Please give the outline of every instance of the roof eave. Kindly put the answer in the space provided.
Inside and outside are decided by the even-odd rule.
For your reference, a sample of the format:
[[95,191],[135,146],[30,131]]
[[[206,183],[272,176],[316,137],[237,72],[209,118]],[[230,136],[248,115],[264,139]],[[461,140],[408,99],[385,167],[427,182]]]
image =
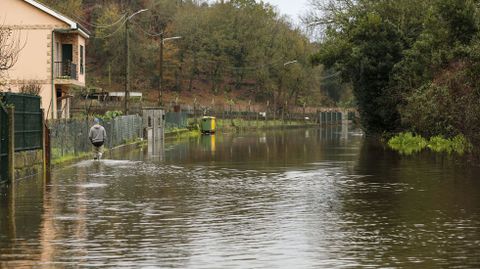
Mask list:
[[61,14],[54,10],[34,0],[22,0],[24,1],[39,9],[56,18],[68,24],[72,29],[76,29],[77,27],[77,23],[74,21]]
[[90,32],[85,28],[78,23],[74,21],[54,10],[34,0],[22,0],[24,1],[35,7],[56,18],[64,22],[69,25],[70,29],[78,31],[81,36],[88,39],[90,36]]
[[89,38],[89,34],[80,28],[75,28],[77,29],[55,29],[54,31],[58,33],[68,34],[69,33],[77,33],[83,37],[87,39]]

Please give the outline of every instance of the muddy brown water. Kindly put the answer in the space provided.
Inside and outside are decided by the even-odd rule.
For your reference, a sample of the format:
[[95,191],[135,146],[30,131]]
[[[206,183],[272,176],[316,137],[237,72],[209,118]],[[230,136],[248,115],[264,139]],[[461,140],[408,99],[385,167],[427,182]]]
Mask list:
[[464,164],[460,158],[426,152],[408,157],[402,156],[366,139],[359,130],[349,130],[339,126],[326,129],[298,129],[204,136],[122,153],[100,162],[86,161],[55,171],[50,182],[44,186],[41,180],[28,179],[18,181],[14,195],[3,188],[0,200],[0,268],[480,268],[480,169]]

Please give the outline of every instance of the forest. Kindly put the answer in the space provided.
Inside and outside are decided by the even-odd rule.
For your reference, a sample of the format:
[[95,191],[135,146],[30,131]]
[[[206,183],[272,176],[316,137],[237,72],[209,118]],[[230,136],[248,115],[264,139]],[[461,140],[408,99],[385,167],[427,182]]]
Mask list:
[[[315,43],[286,17],[280,15],[276,8],[260,1],[240,0],[209,2],[201,1],[155,0],[119,0],[115,1],[69,0],[65,1],[41,0],[46,4],[75,19],[92,33],[87,49],[87,83],[90,88],[108,91],[124,90],[126,53],[125,46],[125,32],[128,24],[132,90],[143,92],[152,103],[164,103],[173,98],[196,99],[208,102],[212,99],[226,103],[248,102],[271,105],[280,109],[283,104],[302,106],[333,106],[340,103],[347,104],[352,99],[348,86],[340,82],[340,76],[328,76],[321,66],[311,64],[310,58],[317,48]],[[142,9],[147,9],[128,20],[129,16]]]

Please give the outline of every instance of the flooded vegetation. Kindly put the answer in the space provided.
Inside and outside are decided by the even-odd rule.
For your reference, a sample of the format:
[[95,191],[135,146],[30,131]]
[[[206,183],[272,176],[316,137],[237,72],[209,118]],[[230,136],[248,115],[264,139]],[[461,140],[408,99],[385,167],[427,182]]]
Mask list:
[[439,153],[445,152],[449,154],[454,153],[461,155],[469,151],[473,148],[470,142],[462,135],[458,135],[450,139],[445,138],[442,136],[433,136],[428,140],[419,135],[414,135],[409,132],[405,133],[401,133],[389,139],[388,143],[389,147],[403,154],[408,155],[414,154],[426,149]]
[[366,140],[360,131],[338,126],[326,129],[302,129],[253,132],[195,137],[171,144],[152,144],[141,150],[128,151],[99,162],[86,161],[55,171],[52,179],[45,185],[39,180],[22,180],[17,183],[15,195],[7,190],[0,200],[0,268],[66,268],[70,267],[119,268],[411,268],[479,268],[478,247],[480,240],[480,184],[478,180],[479,168],[459,166],[453,159],[427,151],[405,157],[381,145]]

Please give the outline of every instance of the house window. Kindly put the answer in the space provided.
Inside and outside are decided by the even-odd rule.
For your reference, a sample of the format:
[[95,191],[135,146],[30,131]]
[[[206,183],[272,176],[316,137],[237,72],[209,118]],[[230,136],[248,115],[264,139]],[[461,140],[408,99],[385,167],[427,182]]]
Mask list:
[[80,45],[80,74],[84,74],[84,46]]

